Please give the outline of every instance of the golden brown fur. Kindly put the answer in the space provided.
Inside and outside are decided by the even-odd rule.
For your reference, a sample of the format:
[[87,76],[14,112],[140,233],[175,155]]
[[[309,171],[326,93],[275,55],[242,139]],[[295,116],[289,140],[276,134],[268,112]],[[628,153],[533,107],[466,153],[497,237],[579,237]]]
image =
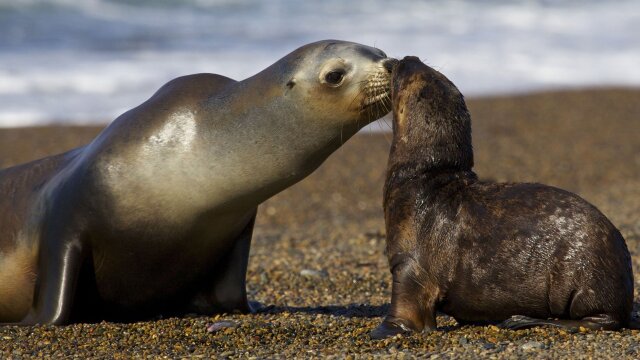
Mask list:
[[36,277],[37,246],[21,243],[18,247],[11,251],[0,254],[0,318],[4,321],[19,321],[26,315],[31,305]]

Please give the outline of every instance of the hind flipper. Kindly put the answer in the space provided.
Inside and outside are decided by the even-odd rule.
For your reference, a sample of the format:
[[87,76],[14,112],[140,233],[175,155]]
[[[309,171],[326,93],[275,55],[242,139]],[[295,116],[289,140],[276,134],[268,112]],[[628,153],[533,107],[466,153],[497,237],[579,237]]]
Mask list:
[[622,327],[621,322],[610,315],[606,314],[597,314],[599,315],[589,316],[578,320],[560,319],[539,319],[521,315],[515,315],[499,324],[498,326],[502,328],[514,330],[523,329],[539,326],[551,326],[573,330],[577,330],[581,327],[596,330],[616,330]]

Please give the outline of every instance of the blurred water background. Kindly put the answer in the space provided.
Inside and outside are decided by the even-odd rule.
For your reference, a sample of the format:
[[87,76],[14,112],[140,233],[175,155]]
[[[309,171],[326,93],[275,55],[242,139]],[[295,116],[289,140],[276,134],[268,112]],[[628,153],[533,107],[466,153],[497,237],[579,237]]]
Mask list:
[[262,1],[254,0],[0,0],[0,126],[22,126],[53,123],[107,123],[123,112],[144,101],[164,83],[177,76],[201,72],[219,73],[239,80],[254,74],[301,45],[327,38],[349,40],[380,48],[391,56],[416,55],[451,78],[467,96],[497,95],[589,86],[640,86],[640,1],[606,1],[592,0],[570,1],[503,1],[333,0],[315,1],[279,0]]

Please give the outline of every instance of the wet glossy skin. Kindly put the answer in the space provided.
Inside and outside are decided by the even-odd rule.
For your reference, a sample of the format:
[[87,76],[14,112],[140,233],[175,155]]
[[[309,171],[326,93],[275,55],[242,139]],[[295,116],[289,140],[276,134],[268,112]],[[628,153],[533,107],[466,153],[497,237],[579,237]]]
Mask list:
[[9,322],[62,324],[70,321],[108,319],[127,320],[159,315],[249,311],[244,283],[252,230],[258,204],[308,175],[359,128],[386,114],[391,62],[381,50],[352,43],[331,40],[318,42],[301,47],[258,74],[240,82],[219,75],[200,74],[174,79],[158,91],[151,99],[119,117],[90,144],[67,153],[0,171],[0,278],[13,280],[0,284],[0,321]]
[[414,57],[406,57],[394,70],[392,85],[394,136],[388,165],[384,196],[385,217],[387,229],[387,251],[393,276],[393,283],[390,313],[372,335],[376,339],[407,331],[436,330],[436,309],[452,316],[460,323],[498,323],[512,329],[541,325],[615,330],[628,325],[632,308],[633,280],[630,257],[624,240],[619,232],[603,214],[575,194],[540,184],[512,184],[480,182],[472,170],[473,160],[470,117],[461,94],[449,80]]

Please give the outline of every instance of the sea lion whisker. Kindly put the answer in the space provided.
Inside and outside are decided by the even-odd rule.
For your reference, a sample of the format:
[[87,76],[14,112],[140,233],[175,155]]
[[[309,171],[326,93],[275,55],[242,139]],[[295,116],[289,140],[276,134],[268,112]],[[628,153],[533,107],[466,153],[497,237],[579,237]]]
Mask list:
[[[386,106],[389,105],[390,105],[390,99],[389,94],[385,94],[385,96],[382,100],[381,102],[384,107],[384,109],[387,113],[391,111],[390,107]],[[389,102],[389,104],[386,103]]]

